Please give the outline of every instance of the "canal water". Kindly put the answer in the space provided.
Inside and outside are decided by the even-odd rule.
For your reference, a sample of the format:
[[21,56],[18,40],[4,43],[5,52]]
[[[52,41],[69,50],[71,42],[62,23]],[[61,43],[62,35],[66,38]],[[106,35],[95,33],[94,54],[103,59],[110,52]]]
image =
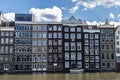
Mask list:
[[105,72],[103,73],[82,73],[78,74],[68,73],[70,74],[66,73],[68,74],[65,73],[61,74],[63,73],[53,74],[11,74],[13,75],[7,74],[0,74],[0,80],[120,80],[120,73],[110,72]]

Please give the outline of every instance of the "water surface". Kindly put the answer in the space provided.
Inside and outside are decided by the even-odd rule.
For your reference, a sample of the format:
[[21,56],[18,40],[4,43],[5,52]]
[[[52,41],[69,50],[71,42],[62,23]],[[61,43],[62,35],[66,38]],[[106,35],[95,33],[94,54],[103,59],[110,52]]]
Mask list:
[[15,75],[11,74],[13,75],[8,74],[4,74],[0,75],[0,80],[120,80],[120,73],[112,72],[105,72],[103,73],[81,73],[77,74],[67,73],[68,74],[63,73],[62,75],[62,73],[54,74],[39,74],[41,73],[37,74],[13,74]]

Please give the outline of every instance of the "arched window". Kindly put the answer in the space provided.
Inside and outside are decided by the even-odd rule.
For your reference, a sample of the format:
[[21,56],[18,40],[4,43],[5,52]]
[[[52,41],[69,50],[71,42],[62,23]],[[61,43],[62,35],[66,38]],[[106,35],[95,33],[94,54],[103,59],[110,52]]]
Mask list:
[[111,59],[114,59],[114,54],[112,52],[111,57]]

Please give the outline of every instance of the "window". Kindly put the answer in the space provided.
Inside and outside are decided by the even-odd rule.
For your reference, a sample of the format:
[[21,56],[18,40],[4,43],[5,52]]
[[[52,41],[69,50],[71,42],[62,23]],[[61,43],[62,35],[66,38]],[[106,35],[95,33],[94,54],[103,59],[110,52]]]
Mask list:
[[78,52],[77,55],[77,60],[82,60],[82,56],[81,52]]
[[99,62],[99,56],[95,56],[95,62]]
[[106,58],[109,59],[109,55],[108,52]]
[[43,31],[47,31],[47,26],[45,25],[41,25],[42,32]]
[[69,53],[67,52],[65,52],[65,60],[69,60]]
[[36,60],[36,55],[33,55],[32,60],[34,63]]
[[114,59],[114,53],[111,54],[111,59]]
[[106,45],[106,49],[109,49],[109,45]]
[[32,47],[32,53],[37,53],[37,47]]
[[111,45],[111,49],[114,49],[114,45]]
[[102,59],[105,59],[105,56],[103,52],[102,55]]
[[99,40],[95,40],[95,45],[99,45]]
[[109,33],[109,29],[106,29],[105,32],[106,35],[110,34]]
[[10,47],[9,52],[9,53],[13,53],[13,47]]
[[94,62],[94,56],[90,56],[90,62]]
[[67,60],[65,63],[65,68],[69,68],[69,62]]
[[58,45],[62,45],[62,40],[58,40]]
[[102,43],[103,42],[105,41],[105,37],[100,38],[102,39]]
[[65,27],[64,30],[65,32],[69,32],[69,28],[67,27]]
[[1,44],[4,44],[4,38],[1,38]]
[[71,32],[75,32],[75,28],[72,28],[71,26],[70,30]]
[[1,36],[4,36],[4,32],[1,32]]
[[53,40],[53,45],[57,45],[57,40]]
[[6,46],[5,49],[5,53],[8,53],[8,46]]
[[32,44],[34,45],[37,45],[37,40],[32,40]]
[[38,40],[38,45],[42,45],[42,40]]
[[95,34],[95,39],[98,39],[99,38],[99,34]]
[[94,45],[94,41],[92,40],[90,40],[90,46],[93,46]]
[[46,55],[43,55],[42,58],[42,62],[46,62],[47,60]]
[[10,32],[10,36],[13,36],[13,32]]
[[102,63],[103,68],[105,65],[105,63]]
[[120,47],[116,48],[117,53],[120,53],[120,48],[118,48]]
[[62,51],[62,47],[58,47],[58,52],[61,53]]
[[53,38],[57,38],[57,33],[53,33]]
[[75,52],[71,52],[71,60],[76,60],[76,53]]
[[52,33],[49,33],[49,38],[52,38]]
[[35,25],[33,25],[32,29],[33,31],[37,31],[37,26]]
[[119,39],[119,36],[116,36],[116,39]]
[[120,34],[120,30],[119,29],[118,34]]
[[107,36],[105,38],[107,43],[109,41],[109,37]]
[[84,51],[85,51],[85,55],[89,55],[89,47],[85,46]]
[[77,42],[77,50],[81,50],[81,42]]
[[4,53],[4,46],[1,46],[1,53]]
[[62,26],[60,24],[58,27],[58,31],[62,31]]
[[105,47],[106,46],[102,45],[102,49],[105,49]]
[[90,47],[90,55],[94,55],[94,47]]
[[99,68],[99,63],[95,63],[95,68]]
[[79,33],[77,33],[77,39],[81,39],[81,34]]
[[13,44],[13,38],[10,38],[10,44]]
[[81,32],[81,28],[79,27],[77,27],[77,32]]
[[48,27],[49,31],[52,31],[52,26],[50,26]]
[[8,44],[9,42],[9,38],[6,38],[5,40],[5,44]]
[[[75,42],[71,42],[71,50],[75,50],[76,49]],[[81,47],[81,46],[80,45],[80,47]]]
[[77,62],[77,68],[82,68],[82,62],[78,61],[80,62]]
[[111,34],[113,34],[113,29],[110,29],[109,32]]
[[86,39],[88,39],[88,34],[85,34],[84,37]]
[[99,55],[99,47],[95,47],[95,55]]
[[55,24],[53,27],[54,32],[55,31],[57,31],[57,26]]
[[9,32],[5,32],[5,35],[8,36],[9,36]]
[[65,42],[65,50],[69,50],[69,42]]
[[60,31],[58,34],[58,38],[62,38],[62,33]]
[[88,40],[85,40],[85,45],[88,45],[89,44]]
[[69,39],[69,34],[67,33],[65,33],[65,39]]
[[112,43],[114,41],[114,37],[112,36],[109,37],[109,38]]
[[85,62],[89,62],[89,56],[85,56]]
[[116,45],[119,45],[119,41],[118,42],[117,40]]
[[42,45],[47,45],[47,40],[42,40]]
[[90,39],[93,39],[94,37],[94,35],[92,34],[90,34]]
[[38,29],[39,32],[40,30],[41,32],[42,28],[39,24]]
[[89,68],[89,63],[85,63],[85,68]]
[[71,39],[75,39],[75,33],[71,33],[70,36]]
[[37,38],[37,33],[35,32],[33,32],[32,35],[33,38]]
[[38,38],[42,38],[42,33],[38,32]]
[[51,45],[52,45],[52,40],[49,40],[48,44]]

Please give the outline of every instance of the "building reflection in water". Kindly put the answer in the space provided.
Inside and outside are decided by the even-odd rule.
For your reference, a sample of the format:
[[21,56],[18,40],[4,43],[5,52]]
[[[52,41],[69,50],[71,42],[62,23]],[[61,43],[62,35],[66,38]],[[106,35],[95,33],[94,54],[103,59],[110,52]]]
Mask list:
[[87,73],[73,74],[72,73],[70,74],[62,73],[64,74],[60,73],[56,74],[55,73],[51,74],[39,74],[41,73],[35,74],[14,74],[10,75],[8,74],[0,75],[0,80],[120,80],[120,73],[108,72],[110,73],[107,72],[103,72],[105,73]]

